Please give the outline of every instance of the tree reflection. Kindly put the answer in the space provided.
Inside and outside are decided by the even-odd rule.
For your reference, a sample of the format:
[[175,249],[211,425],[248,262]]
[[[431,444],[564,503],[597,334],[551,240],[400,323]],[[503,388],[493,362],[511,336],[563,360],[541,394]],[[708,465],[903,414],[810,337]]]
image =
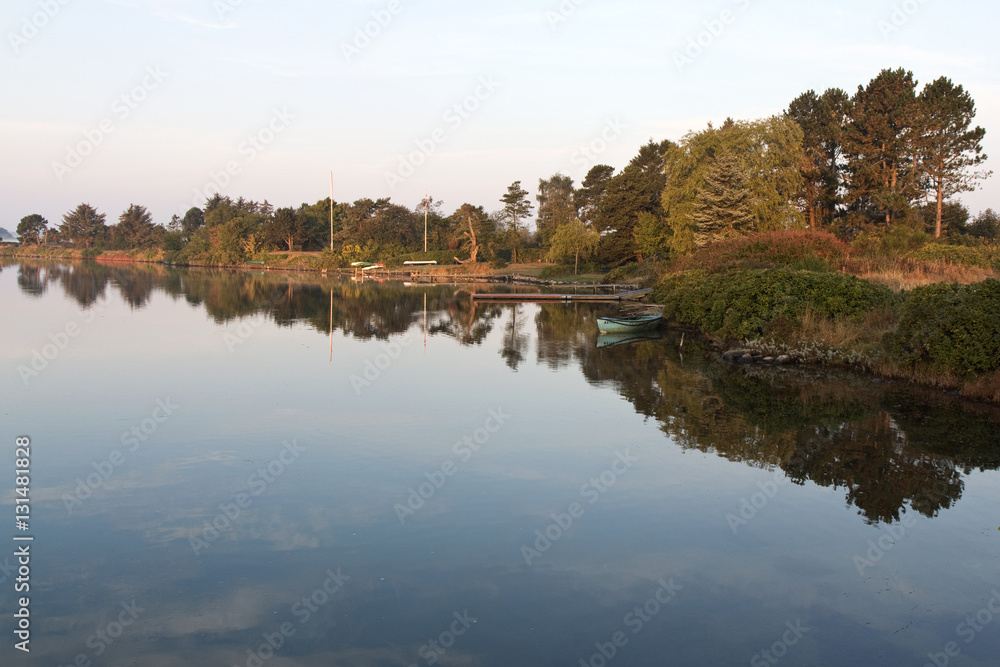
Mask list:
[[217,324],[261,315],[284,327],[303,322],[325,337],[332,330],[362,340],[390,338],[427,324],[427,336],[449,337],[463,346],[483,345],[502,316],[508,316],[497,336],[500,356],[513,371],[525,363],[531,342],[530,323],[533,317],[537,342],[536,363],[553,368],[579,367],[590,384],[610,386],[630,402],[638,413],[656,420],[663,432],[679,446],[710,453],[750,466],[781,469],[793,482],[843,489],[847,500],[868,523],[897,521],[906,507],[930,517],[955,504],[964,490],[963,476],[974,470],[1000,469],[1000,408],[969,403],[928,390],[872,382],[870,378],[812,368],[735,367],[715,361],[706,343],[688,338],[682,349],[680,335],[668,332],[662,340],[644,340],[632,344],[598,348],[596,319],[603,307],[570,304],[508,305],[475,303],[467,289],[444,285],[362,282],[304,274],[181,269],[155,265],[110,267],[91,262],[62,265],[21,262],[18,275],[19,290],[32,297],[44,294],[50,283],[57,284],[85,309],[106,296],[110,285],[132,309],[145,308],[155,291],[204,309]]

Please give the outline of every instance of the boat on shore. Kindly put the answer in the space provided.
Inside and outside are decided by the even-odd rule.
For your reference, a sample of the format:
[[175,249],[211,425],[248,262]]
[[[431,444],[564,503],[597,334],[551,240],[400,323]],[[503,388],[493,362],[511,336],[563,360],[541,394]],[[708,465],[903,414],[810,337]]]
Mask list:
[[662,319],[662,315],[652,314],[639,314],[639,315],[620,317],[601,317],[597,318],[597,322],[598,328],[601,333],[618,333],[642,331],[647,331],[653,329],[659,325]]

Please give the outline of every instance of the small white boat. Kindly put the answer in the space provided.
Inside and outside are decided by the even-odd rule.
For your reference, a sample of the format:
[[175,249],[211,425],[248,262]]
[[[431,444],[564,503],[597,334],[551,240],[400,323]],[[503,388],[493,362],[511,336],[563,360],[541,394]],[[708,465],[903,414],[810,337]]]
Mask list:
[[662,319],[662,315],[643,314],[634,316],[622,317],[601,317],[597,318],[598,327],[601,333],[617,333],[647,330],[657,327]]
[[410,260],[408,261],[404,261],[403,264],[405,266],[422,266],[437,265],[437,260]]

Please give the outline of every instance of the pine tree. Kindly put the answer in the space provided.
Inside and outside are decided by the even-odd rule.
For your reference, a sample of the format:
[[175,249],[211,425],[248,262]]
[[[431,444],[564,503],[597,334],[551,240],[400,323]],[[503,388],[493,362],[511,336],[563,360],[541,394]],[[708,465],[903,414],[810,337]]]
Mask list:
[[803,146],[805,158],[801,167],[803,186],[801,197],[807,215],[810,228],[814,229],[821,224],[831,224],[837,215],[840,202],[842,137],[849,97],[842,89],[828,89],[821,97],[811,90],[795,99],[784,114],[795,121],[803,131]]
[[70,241],[77,247],[91,248],[93,244],[103,238],[107,229],[105,225],[106,214],[101,214],[88,204],[84,203],[63,216],[63,221],[59,229],[61,237]]
[[752,207],[751,194],[747,185],[747,178],[742,169],[740,162],[733,153],[726,151],[716,157],[709,167],[705,177],[705,184],[696,197],[697,204],[692,217],[697,226],[695,233],[695,241],[699,246],[714,238],[727,237],[755,230],[756,220]]
[[987,158],[982,146],[985,130],[980,127],[970,128],[976,112],[973,98],[961,85],[955,86],[949,78],[942,77],[924,87],[919,97],[923,131],[920,141],[921,164],[929,179],[929,183],[936,206],[935,238],[941,236],[945,200],[957,193],[974,190],[978,181],[988,177],[989,173],[969,172],[970,168],[982,164]]
[[920,171],[918,161],[919,139],[921,131],[920,110],[915,91],[916,85],[912,72],[899,69],[883,71],[865,87],[860,87],[850,103],[844,137],[844,153],[848,160],[847,201],[851,209],[865,221],[883,221],[888,224],[911,208],[921,195]]
[[573,180],[567,176],[557,173],[547,180],[539,178],[539,192],[536,198],[538,202],[537,239],[541,245],[546,247],[558,227],[572,221],[579,216],[574,201],[574,187]]

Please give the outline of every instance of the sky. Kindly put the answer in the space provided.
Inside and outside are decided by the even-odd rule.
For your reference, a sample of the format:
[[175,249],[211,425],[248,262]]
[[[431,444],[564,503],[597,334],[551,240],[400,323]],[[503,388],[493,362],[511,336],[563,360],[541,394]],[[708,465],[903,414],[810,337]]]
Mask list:
[[[832,4],[782,0],[720,0],[698,3],[663,0],[508,0],[499,4],[449,0],[269,0],[6,0],[2,19],[0,133],[5,160],[0,161],[0,226],[13,232],[22,217],[39,212],[53,225],[81,202],[93,204],[112,224],[131,203],[146,206],[161,225],[217,192],[287,207],[316,202],[332,194],[337,201],[390,197],[396,203],[415,208],[428,192],[447,214],[467,202],[497,210],[509,184],[519,180],[534,198],[539,180],[560,172],[580,183],[592,165],[608,164],[620,171],[648,140],[675,139],[730,117],[749,120],[779,114],[802,92],[838,87],[852,94],[886,68],[911,69],[921,86],[943,75],[966,88],[975,99],[987,154],[1000,156],[1000,45],[995,35],[1000,6],[984,2],[848,0]],[[959,198],[974,212],[1000,205],[1000,174]]]

